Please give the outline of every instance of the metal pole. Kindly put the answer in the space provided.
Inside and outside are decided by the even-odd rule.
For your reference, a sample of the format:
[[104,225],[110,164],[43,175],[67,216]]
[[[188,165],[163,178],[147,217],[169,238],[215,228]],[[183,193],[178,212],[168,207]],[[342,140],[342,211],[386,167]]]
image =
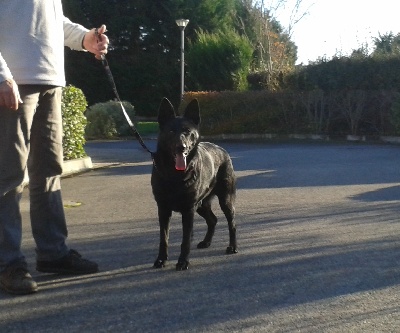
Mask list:
[[180,93],[181,97],[181,101],[183,100],[184,90],[184,69],[185,65],[184,56],[184,32],[185,28],[189,22],[189,20],[187,19],[179,19],[177,20],[176,21],[176,25],[177,24],[181,31],[181,89]]
[[185,27],[180,27],[181,31],[181,101],[183,100],[184,90],[184,52],[184,31]]

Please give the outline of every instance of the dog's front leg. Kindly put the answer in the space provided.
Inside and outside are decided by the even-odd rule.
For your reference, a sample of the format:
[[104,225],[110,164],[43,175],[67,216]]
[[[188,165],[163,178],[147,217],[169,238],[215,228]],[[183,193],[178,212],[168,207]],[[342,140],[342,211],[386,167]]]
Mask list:
[[158,256],[154,264],[154,268],[160,268],[165,267],[166,263],[168,259],[168,251],[169,229],[170,220],[172,213],[171,210],[159,207],[158,210],[159,219],[160,235],[159,251]]
[[188,211],[182,212],[182,224],[183,234],[181,248],[181,252],[176,266],[176,270],[180,271],[189,269],[189,258],[193,228],[193,223],[195,210],[194,208]]

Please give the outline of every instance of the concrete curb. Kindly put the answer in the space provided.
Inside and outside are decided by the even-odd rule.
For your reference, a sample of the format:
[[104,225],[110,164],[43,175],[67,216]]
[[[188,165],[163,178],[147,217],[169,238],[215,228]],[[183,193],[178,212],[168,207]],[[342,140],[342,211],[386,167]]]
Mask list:
[[[92,161],[90,157],[83,157],[85,158],[80,158],[72,160],[64,161],[63,166],[63,172],[61,176],[62,177],[66,177],[83,172],[85,172],[93,169],[94,167]],[[26,174],[24,179],[23,186],[27,186],[29,183],[29,178],[27,174]]]
[[86,171],[93,169],[93,164],[91,159],[88,155],[87,157],[64,161],[63,167],[63,171],[62,176],[69,176],[69,175],[78,173]]

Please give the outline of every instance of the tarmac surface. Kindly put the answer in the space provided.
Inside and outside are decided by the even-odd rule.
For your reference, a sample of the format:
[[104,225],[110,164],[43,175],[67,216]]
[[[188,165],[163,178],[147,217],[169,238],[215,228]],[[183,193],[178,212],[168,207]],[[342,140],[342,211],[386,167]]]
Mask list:
[[16,296],[0,293],[0,332],[375,332],[400,332],[400,146],[357,143],[265,142],[261,143],[219,142],[231,154],[238,179],[236,214],[239,254],[224,255],[228,240],[228,226],[216,202],[214,206],[219,222],[211,248],[200,250],[195,246],[204,236],[206,225],[200,217],[196,217],[190,270],[181,272],[175,271],[181,240],[181,225],[179,213],[172,216],[169,265],[163,269],[152,268],[158,249],[158,235],[157,208],[150,188],[151,158],[135,141],[89,142],[85,149],[95,165],[94,170],[62,179],[63,196],[69,228],[68,245],[99,264],[100,273],[83,276],[62,276],[35,272],[35,252],[29,222],[28,188],[24,194],[22,203],[23,229],[23,248],[32,274],[41,289],[34,295]]

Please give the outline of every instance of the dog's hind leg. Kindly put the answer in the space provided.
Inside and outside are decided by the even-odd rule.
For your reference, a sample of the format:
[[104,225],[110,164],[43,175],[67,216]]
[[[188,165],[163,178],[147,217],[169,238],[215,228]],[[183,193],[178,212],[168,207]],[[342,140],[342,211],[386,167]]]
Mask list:
[[169,231],[169,227],[170,219],[173,211],[166,209],[160,209],[159,207],[158,212],[159,216],[160,236],[159,251],[158,256],[155,262],[153,267],[158,268],[166,267],[165,266],[168,259],[168,247]]
[[228,222],[229,234],[229,245],[226,250],[226,254],[234,254],[238,252],[237,248],[236,231],[236,225],[234,220],[235,214],[234,202],[235,198],[235,194],[227,194],[219,198],[219,203],[222,210]]
[[197,210],[197,212],[200,216],[204,218],[207,224],[208,229],[206,234],[203,240],[199,244],[198,242],[197,248],[207,248],[211,245],[212,239],[214,235],[215,229],[217,222],[217,218],[212,211],[211,206],[211,201],[209,200],[203,200],[202,204]]

